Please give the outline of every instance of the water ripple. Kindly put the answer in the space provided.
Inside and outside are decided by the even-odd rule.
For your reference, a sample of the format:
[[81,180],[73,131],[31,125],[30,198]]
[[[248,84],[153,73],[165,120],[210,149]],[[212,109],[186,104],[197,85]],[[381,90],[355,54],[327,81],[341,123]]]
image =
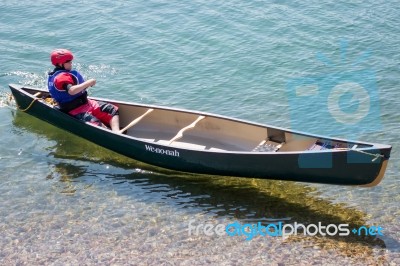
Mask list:
[[[98,84],[89,91],[94,96],[200,110],[290,128],[287,82],[292,79],[326,74],[341,70],[370,69],[376,73],[383,130],[359,136],[368,141],[393,144],[393,155],[385,178],[380,186],[370,189],[325,186],[182,174],[152,167],[117,155],[37,120],[12,108],[0,108],[0,166],[1,171],[0,200],[0,229],[2,233],[0,256],[4,264],[78,264],[83,261],[95,264],[230,264],[280,263],[293,264],[308,262],[316,264],[392,264],[397,262],[399,251],[398,189],[399,155],[399,81],[398,54],[400,21],[396,1],[369,1],[346,3],[318,1],[268,3],[260,1],[211,2],[202,0],[188,2],[168,1],[76,1],[72,4],[42,0],[27,4],[23,1],[9,0],[0,2],[0,81],[0,91],[7,91],[8,82],[41,87],[46,87],[46,72],[50,70],[49,52],[56,47],[70,48],[75,54],[74,66],[88,78],[97,78]],[[330,223],[379,224],[385,227],[385,237],[381,239],[306,239],[302,242],[257,238],[247,243],[238,238],[187,235],[187,225],[192,218],[198,223],[229,223],[235,220],[246,221],[325,222]],[[313,132],[321,128],[315,113],[305,113]],[[346,61],[340,50],[341,39],[349,42]],[[6,96],[1,95],[0,106],[7,107]],[[329,61],[322,62],[319,55],[324,55]],[[371,51],[368,57],[361,57],[367,51]]]

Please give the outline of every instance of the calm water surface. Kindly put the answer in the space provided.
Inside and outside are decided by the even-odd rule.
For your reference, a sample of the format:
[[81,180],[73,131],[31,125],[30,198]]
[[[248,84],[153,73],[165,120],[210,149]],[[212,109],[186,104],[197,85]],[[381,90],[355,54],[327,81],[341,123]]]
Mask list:
[[[200,0],[185,3],[181,1],[74,1],[5,1],[0,3],[0,193],[0,264],[59,264],[84,262],[88,264],[256,264],[372,264],[393,265],[400,264],[399,157],[400,116],[398,110],[400,102],[399,78],[400,16],[397,1],[361,1],[352,3],[329,1],[278,2],[252,1],[231,1],[218,3]],[[153,167],[113,153],[16,110],[8,98],[8,83],[15,83],[44,87],[47,70],[51,70],[48,53],[59,46],[71,49],[75,54],[74,66],[87,77],[97,79],[97,85],[89,91],[94,96],[205,111],[285,127],[291,127],[291,100],[286,88],[289,80],[340,72],[373,71],[379,98],[378,121],[382,126],[373,132],[349,130],[343,134],[367,141],[391,144],[393,148],[391,160],[384,180],[379,186],[367,189],[226,177],[204,176],[177,173]],[[188,223],[194,219],[196,224],[207,223],[215,224],[270,222],[329,224],[347,223],[351,226],[382,226],[384,236],[375,237],[256,237],[248,242],[242,237],[188,235]],[[309,131],[316,133],[335,125],[318,124],[318,112],[305,112],[304,117],[313,123]]]

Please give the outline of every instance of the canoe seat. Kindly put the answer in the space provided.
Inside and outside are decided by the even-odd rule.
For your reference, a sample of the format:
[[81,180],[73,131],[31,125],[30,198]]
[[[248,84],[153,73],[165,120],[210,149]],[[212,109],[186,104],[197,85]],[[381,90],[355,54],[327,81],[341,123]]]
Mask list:
[[[346,150],[350,149],[350,148],[347,143],[335,142],[325,140],[321,140],[319,139],[313,143],[307,150],[317,150],[336,149],[346,149]],[[359,146],[356,144],[352,146],[351,149],[355,149]]]
[[314,144],[310,146],[307,150],[324,150],[328,148],[328,144],[325,142],[315,141],[317,142],[313,143]]
[[281,142],[281,143],[273,141],[271,141],[268,137],[267,139],[260,142],[252,151],[255,152],[277,152],[285,143],[286,142]]

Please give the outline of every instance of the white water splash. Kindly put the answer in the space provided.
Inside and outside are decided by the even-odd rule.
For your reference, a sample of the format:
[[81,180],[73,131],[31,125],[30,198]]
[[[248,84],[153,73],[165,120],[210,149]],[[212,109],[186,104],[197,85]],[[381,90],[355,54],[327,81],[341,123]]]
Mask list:
[[16,109],[16,104],[14,99],[11,93],[2,91],[0,91],[0,108],[7,107],[14,109]]

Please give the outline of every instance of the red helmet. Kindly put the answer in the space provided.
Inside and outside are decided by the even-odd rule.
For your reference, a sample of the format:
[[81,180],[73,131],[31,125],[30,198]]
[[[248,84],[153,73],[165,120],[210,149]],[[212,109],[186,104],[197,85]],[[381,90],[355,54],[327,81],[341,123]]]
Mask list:
[[63,64],[74,59],[73,53],[66,49],[57,49],[51,52],[51,60],[52,64],[56,66],[58,64]]

